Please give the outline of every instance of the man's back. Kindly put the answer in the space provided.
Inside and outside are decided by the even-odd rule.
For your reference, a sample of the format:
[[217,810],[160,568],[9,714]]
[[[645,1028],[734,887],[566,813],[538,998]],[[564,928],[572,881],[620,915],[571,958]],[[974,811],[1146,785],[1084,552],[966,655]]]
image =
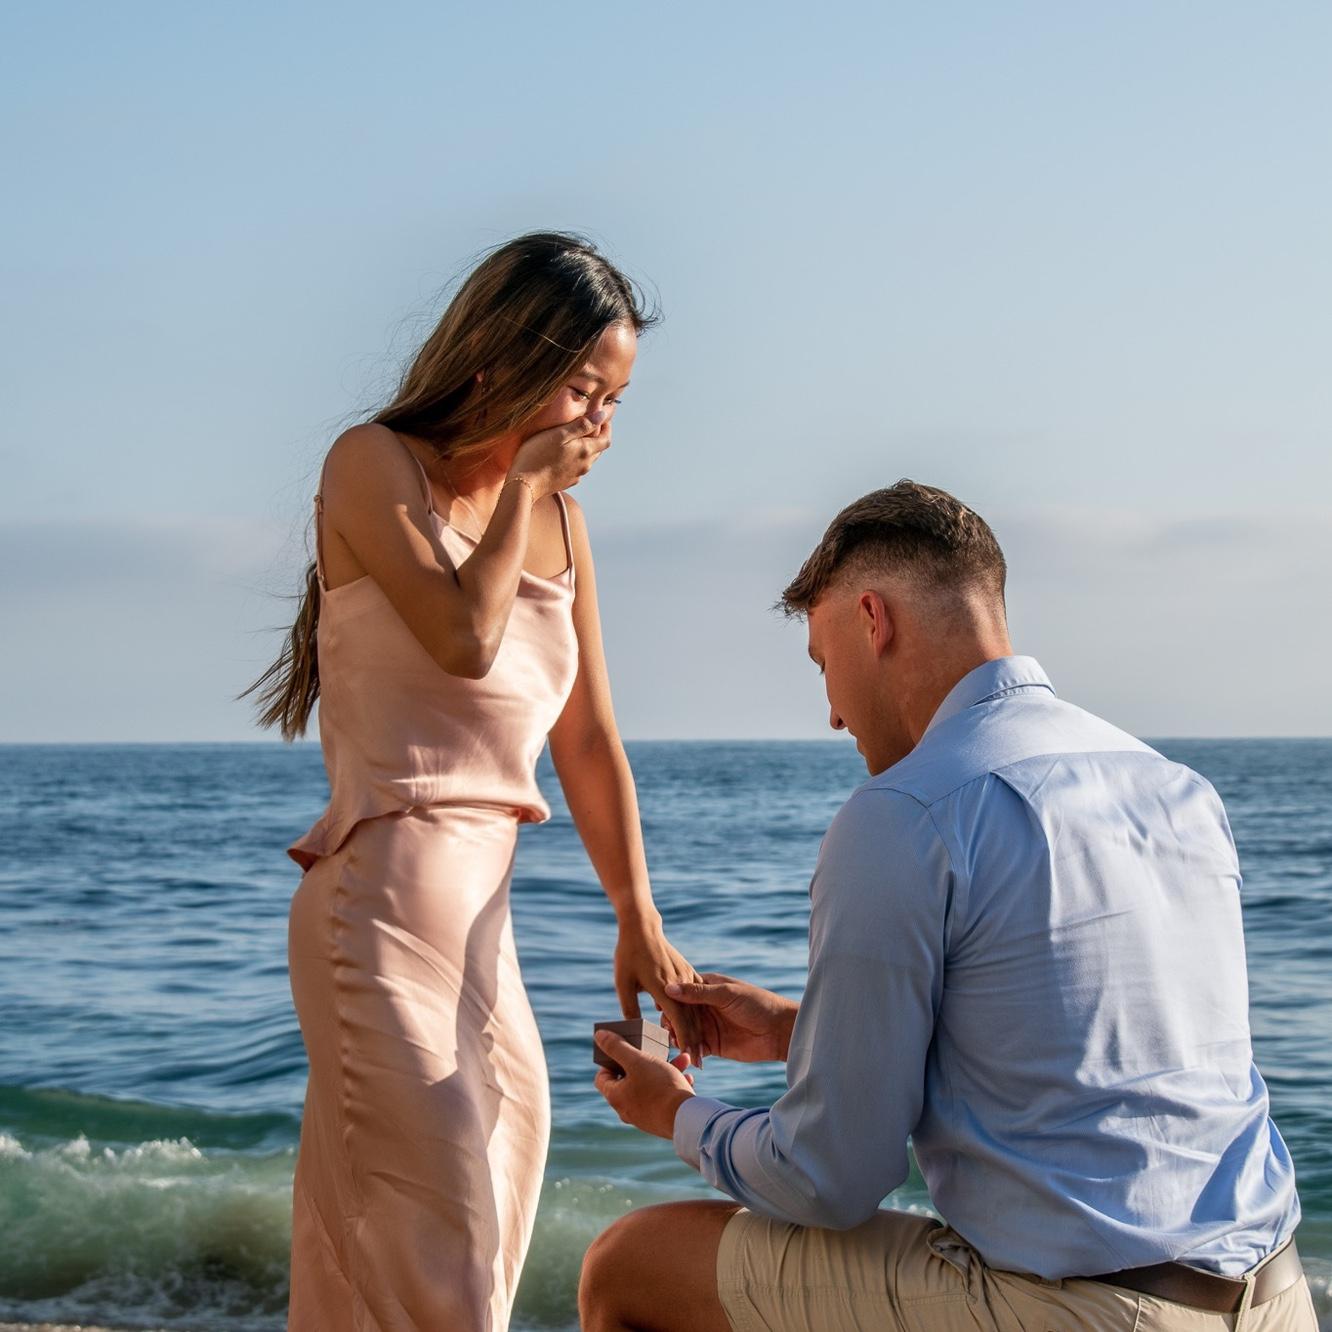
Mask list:
[[[1036,661],[1013,654],[1004,599],[1008,565],[988,523],[948,492],[905,479],[844,506],[781,596],[782,609],[807,621],[807,652],[822,674],[830,727],[851,734],[872,778],[854,792],[827,828],[810,884],[809,971],[798,1003],[740,978],[711,976],[675,990],[707,1011],[710,1051],[726,1058],[786,1060],[787,1090],[771,1107],[741,1108],[699,1093],[674,1069],[607,1037],[602,1047],[623,1056],[624,1078],[599,1077],[597,1085],[625,1122],[672,1136],[677,1153],[733,1202],[668,1204],[624,1219],[592,1246],[585,1277],[592,1326],[760,1327],[786,1332],[874,1327],[906,1332],[1016,1332],[1060,1328],[1312,1332],[1316,1315],[1291,1236],[1300,1218],[1290,1157],[1269,1118],[1267,1091],[1251,1060],[1237,858],[1222,806],[1206,781],[1123,732],[1059,700]],[[908,1177],[910,1140],[941,1221],[881,1205]],[[646,1284],[664,1252],[702,1281],[671,1318],[680,1282]]]
[[1033,661],[1011,657],[972,674],[947,701],[913,754],[861,788],[854,800],[892,792],[919,803],[946,851],[950,871],[939,906],[944,967],[914,1148],[936,1205],[995,1265],[1037,1268],[1044,1275],[1120,1269],[1176,1258],[1225,1273],[1249,1268],[1299,1220],[1290,1160],[1268,1116],[1268,1093],[1252,1062],[1236,856],[1221,803],[1208,782],[1106,723],[1057,699]]
[[1013,656],[985,663],[957,683],[912,753],[857,789],[829,826],[811,883],[810,973],[789,1046],[787,1092],[767,1111],[740,1110],[700,1095],[683,1104],[674,1120],[677,1151],[717,1186],[755,1210],[809,1227],[858,1226],[905,1177],[908,1134],[935,1206],[990,1265],[1052,1278],[1128,1269],[1176,1259],[1228,1275],[1249,1269],[1293,1231],[1299,1217],[1291,1160],[1268,1116],[1267,1092],[1251,1061],[1236,858],[1221,803],[1205,780],[1099,719],[1059,701],[1034,660]]

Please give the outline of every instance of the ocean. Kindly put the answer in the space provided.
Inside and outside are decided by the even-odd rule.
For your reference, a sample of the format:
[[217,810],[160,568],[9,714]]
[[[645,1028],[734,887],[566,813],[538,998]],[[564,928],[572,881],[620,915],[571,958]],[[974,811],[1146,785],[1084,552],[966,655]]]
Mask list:
[[[269,1332],[284,1326],[291,1180],[307,1066],[285,976],[286,912],[300,873],[283,850],[319,814],[328,793],[317,745],[0,746],[0,1320],[98,1323],[112,1326]],[[1157,748],[1208,776],[1224,796],[1242,859],[1254,1046],[1279,1126],[1296,1162],[1305,1219],[1299,1236],[1325,1329],[1332,1327],[1332,956],[1332,740],[1156,740]],[[631,742],[654,890],[671,938],[697,966],[728,971],[796,995],[805,961],[808,879],[826,823],[866,773],[849,743]],[[619,1015],[611,982],[613,921],[543,758],[540,777],[555,817],[522,830],[512,896],[519,952],[550,1063],[555,1127],[542,1202],[513,1325],[523,1329],[571,1329],[578,1267],[587,1242],[617,1215],[646,1203],[709,1194],[666,1144],[621,1126],[591,1086],[590,1025]],[[780,1069],[707,1062],[699,1088],[740,1103],[767,1103],[781,1091]],[[893,1196],[897,1206],[928,1206],[918,1175]]]

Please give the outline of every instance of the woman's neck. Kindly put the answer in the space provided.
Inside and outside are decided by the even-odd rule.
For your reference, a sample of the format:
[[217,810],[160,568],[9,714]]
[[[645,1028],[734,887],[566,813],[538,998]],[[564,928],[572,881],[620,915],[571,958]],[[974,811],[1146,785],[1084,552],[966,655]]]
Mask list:
[[522,440],[518,436],[501,437],[489,443],[484,453],[479,449],[463,460],[446,459],[433,465],[432,474],[442,478],[446,487],[462,500],[467,511],[472,513],[485,527],[499,501],[499,496]]

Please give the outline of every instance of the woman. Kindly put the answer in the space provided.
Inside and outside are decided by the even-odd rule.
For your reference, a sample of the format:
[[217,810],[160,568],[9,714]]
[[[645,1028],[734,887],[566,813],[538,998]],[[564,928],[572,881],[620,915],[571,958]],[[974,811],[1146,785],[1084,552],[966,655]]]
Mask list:
[[619,921],[614,980],[624,1015],[637,1016],[640,989],[683,1024],[689,1024],[664,987],[695,972],[665,938],[648,883],[632,776],[613,720],[587,532],[579,506],[565,495],[611,444],[611,419],[629,378],[638,334],[649,322],[630,283],[588,244],[573,236],[533,233],[494,250],[465,281],[383,412],[338,437],[328,454],[315,504],[316,557],[285,653],[257,683],[265,722],[290,739],[303,731],[316,697],[332,800],[322,818],[288,852],[306,870],[290,907],[290,982],[311,1066],[295,1180],[289,1327],[295,1332],[505,1328],[530,1235],[548,1143],[548,1092],[543,1052],[515,957],[508,894],[518,824],[550,817],[533,772],[546,738],[576,826]]

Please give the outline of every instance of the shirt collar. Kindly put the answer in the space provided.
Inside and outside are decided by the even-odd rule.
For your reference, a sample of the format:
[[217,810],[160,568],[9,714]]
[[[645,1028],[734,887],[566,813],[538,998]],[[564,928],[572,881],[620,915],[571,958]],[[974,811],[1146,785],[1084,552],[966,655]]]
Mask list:
[[1010,656],[988,661],[970,671],[948,693],[926,728],[926,733],[968,708],[1009,692],[1026,688],[1043,688],[1054,694],[1053,685],[1037,661],[1030,656]]

